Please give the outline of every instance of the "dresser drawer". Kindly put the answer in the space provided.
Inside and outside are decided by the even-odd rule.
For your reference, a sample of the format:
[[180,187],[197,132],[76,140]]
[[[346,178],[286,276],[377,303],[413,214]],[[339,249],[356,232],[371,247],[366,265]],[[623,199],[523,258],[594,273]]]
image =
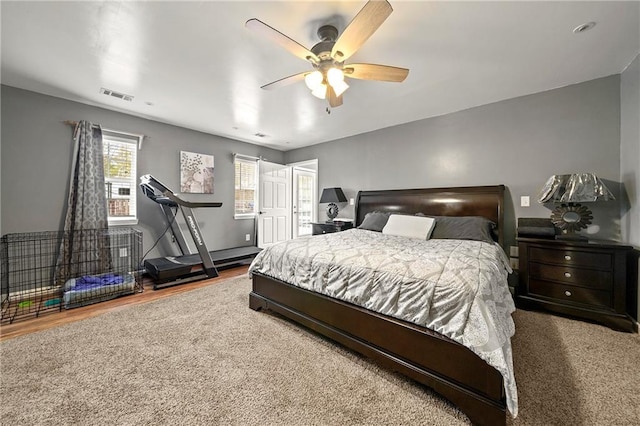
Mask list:
[[353,228],[353,224],[350,222],[339,221],[339,222],[314,223],[312,223],[312,235],[318,235],[330,233],[339,232]]
[[607,253],[568,250],[531,247],[529,249],[529,261],[535,262],[574,266],[582,266],[599,269],[611,270],[612,266],[612,255]]
[[529,268],[529,273],[531,277],[543,280],[555,281],[585,287],[604,290],[611,290],[613,281],[612,272],[603,270],[581,269],[564,266],[545,264],[530,262],[528,266]]
[[312,234],[315,235],[323,234],[332,233],[340,231],[340,228],[332,224],[312,224]]
[[566,302],[577,303],[588,305],[595,307],[612,308],[611,292],[589,289],[533,279],[529,280],[529,294],[542,296],[555,299],[564,303]]

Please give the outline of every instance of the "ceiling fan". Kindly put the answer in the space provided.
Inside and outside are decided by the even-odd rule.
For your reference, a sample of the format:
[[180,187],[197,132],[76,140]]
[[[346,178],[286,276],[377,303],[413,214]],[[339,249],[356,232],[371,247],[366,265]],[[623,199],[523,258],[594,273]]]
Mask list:
[[246,27],[277,43],[296,56],[311,63],[315,70],[303,72],[286,77],[260,87],[269,90],[289,85],[304,80],[313,95],[321,99],[327,99],[331,107],[341,106],[343,102],[342,95],[349,86],[344,80],[344,76],[357,79],[396,82],[403,82],[409,73],[409,69],[383,65],[363,63],[345,64],[344,62],[358,50],[370,36],[374,33],[393,11],[387,0],[369,0],[339,36],[337,28],[331,25],[323,25],[316,31],[321,41],[309,49],[254,17],[246,22]]

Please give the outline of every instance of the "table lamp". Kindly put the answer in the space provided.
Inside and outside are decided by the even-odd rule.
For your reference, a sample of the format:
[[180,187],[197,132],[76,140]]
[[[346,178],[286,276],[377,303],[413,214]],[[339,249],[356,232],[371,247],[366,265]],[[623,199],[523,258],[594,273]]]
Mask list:
[[615,200],[614,196],[601,180],[594,173],[573,173],[575,174],[552,175],[547,181],[538,196],[538,202],[543,203],[551,202],[560,204],[552,211],[551,220],[555,226],[561,230],[561,235],[556,236],[557,239],[578,240],[588,240],[585,236],[576,233],[585,228],[592,223],[593,216],[591,209],[579,203]]
[[338,187],[334,188],[324,188],[320,199],[320,203],[329,203],[327,207],[327,216],[329,220],[326,222],[330,222],[337,217],[339,211],[338,206],[334,203],[342,202],[346,202],[347,199],[343,192],[341,188]]

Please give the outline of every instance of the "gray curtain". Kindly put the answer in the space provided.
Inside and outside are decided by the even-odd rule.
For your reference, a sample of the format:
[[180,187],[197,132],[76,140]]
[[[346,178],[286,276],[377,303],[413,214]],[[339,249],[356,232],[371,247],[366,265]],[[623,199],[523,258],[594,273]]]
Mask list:
[[75,142],[66,215],[56,271],[56,284],[61,285],[70,278],[110,272],[112,263],[108,227],[108,210],[105,189],[102,132],[100,128],[87,121],[80,121],[73,132]]

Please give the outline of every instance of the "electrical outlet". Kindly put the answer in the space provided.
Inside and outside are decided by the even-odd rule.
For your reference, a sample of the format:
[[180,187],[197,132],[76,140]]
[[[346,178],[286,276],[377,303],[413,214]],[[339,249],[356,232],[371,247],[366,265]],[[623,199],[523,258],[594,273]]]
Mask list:
[[126,257],[128,256],[128,252],[127,248],[120,248],[119,251],[119,257]]
[[521,196],[521,207],[529,207],[530,205],[530,197],[528,196]]
[[250,234],[246,234],[245,237],[245,241],[250,241],[251,239],[251,238]]
[[519,251],[518,246],[510,246],[510,256],[513,257],[519,257]]
[[518,270],[519,268],[519,259],[517,258],[510,258],[510,265],[513,270]]

